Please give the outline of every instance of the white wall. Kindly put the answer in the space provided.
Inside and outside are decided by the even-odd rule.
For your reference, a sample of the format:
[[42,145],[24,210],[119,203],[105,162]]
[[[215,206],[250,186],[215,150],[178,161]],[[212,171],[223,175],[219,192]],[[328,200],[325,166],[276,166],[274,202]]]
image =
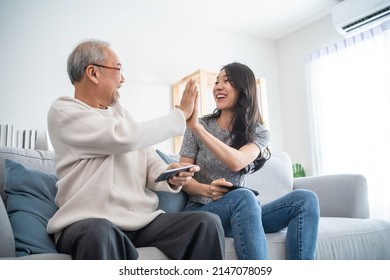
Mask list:
[[278,63],[279,75],[279,88],[281,104],[283,134],[284,140],[284,148],[289,154],[293,162],[298,162],[302,164],[306,170],[307,175],[312,175],[312,157],[310,139],[310,119],[308,103],[308,94],[306,88],[304,59],[306,55],[315,50],[320,49],[330,44],[343,39],[334,28],[330,14],[305,27],[284,37],[276,42],[276,54]]
[[[267,83],[270,118],[270,128],[272,135],[272,145],[275,150],[283,150],[283,140],[275,49],[275,42],[257,38],[178,19],[173,10],[171,15],[163,15],[156,11],[142,7],[144,1],[132,0],[113,0],[109,1],[97,0],[0,0],[0,123],[11,123],[20,128],[46,129],[46,113],[52,101],[57,97],[63,95],[73,95],[73,89],[66,74],[66,58],[77,43],[86,38],[98,38],[111,42],[122,61],[127,81],[121,90],[122,101],[137,120],[144,120],[162,115],[171,109],[171,90],[170,85],[186,75],[200,68],[216,72],[225,64],[236,61],[246,64],[254,71],[257,77],[265,78]],[[170,140],[156,146],[170,152],[173,148],[173,142]]]

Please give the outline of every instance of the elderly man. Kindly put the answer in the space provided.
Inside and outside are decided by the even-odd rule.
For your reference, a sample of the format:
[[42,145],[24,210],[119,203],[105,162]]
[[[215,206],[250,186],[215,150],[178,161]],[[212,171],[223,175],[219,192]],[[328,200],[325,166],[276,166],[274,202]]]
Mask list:
[[[54,101],[48,113],[48,130],[56,157],[56,171],[59,178],[56,200],[59,209],[49,221],[47,228],[49,233],[54,234],[58,251],[62,253],[71,254],[73,259],[138,259],[136,247],[155,246],[172,259],[222,259],[224,255],[224,234],[219,218],[210,213],[200,212],[165,213],[157,209],[158,197],[149,189],[171,192],[178,192],[200,168],[196,166],[165,181],[156,183],[155,179],[167,166],[155,152],[151,145],[184,133],[186,121],[191,117],[194,109],[197,90],[193,81],[188,83],[179,106],[168,114],[156,119],[140,123],[134,121],[127,110],[119,104],[119,89],[125,80],[122,74],[122,66],[118,57],[107,42],[96,40],[88,40],[79,44],[69,56],[67,68],[70,79],[75,88],[74,97],[64,96]],[[167,167],[169,169],[185,165],[176,163]]]

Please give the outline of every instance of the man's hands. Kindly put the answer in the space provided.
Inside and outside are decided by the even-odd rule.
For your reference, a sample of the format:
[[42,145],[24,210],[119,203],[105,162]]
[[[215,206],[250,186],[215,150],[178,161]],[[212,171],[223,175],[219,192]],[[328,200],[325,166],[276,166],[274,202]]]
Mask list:
[[[200,169],[200,167],[196,165],[193,167],[188,171],[183,171],[169,179],[168,182],[171,186],[181,186],[185,185],[190,181],[194,174],[194,173],[199,171]],[[168,166],[168,170],[180,167],[182,167],[188,165],[192,165],[188,163],[173,163]]]
[[190,119],[190,118],[193,114],[196,104],[196,98],[198,95],[198,89],[195,83],[195,80],[191,79],[187,84],[184,90],[181,101],[180,100],[180,105],[176,105],[175,107],[181,110],[184,114],[186,120]]

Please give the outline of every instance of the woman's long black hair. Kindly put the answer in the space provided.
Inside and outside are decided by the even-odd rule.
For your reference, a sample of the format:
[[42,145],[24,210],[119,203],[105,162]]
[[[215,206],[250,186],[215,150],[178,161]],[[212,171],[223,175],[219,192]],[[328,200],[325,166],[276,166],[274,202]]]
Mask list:
[[[259,123],[263,125],[263,120],[259,110],[257,95],[256,79],[252,70],[247,66],[237,62],[233,62],[222,67],[220,71],[225,70],[227,78],[232,86],[239,91],[239,97],[236,106],[235,113],[232,120],[232,128],[231,132],[232,139],[232,143],[231,147],[238,149],[250,142],[253,142],[256,127]],[[263,153],[261,151],[253,163],[241,171],[253,173],[262,167],[271,154],[268,148]],[[217,118],[221,115],[221,111],[216,108],[212,114],[205,116],[205,119],[212,118]]]

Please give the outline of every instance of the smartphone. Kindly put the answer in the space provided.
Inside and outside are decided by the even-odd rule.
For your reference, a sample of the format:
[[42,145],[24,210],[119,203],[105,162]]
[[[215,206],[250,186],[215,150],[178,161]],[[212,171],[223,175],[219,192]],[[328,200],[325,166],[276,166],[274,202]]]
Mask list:
[[187,171],[196,165],[188,165],[186,166],[185,166],[177,168],[167,170],[160,174],[155,180],[155,182],[158,182],[167,180],[175,176],[182,171]]
[[225,187],[230,190],[228,191],[232,191],[236,189],[245,188],[251,191],[257,196],[259,195],[259,192],[253,189],[248,188],[243,186],[234,185],[231,187]]

